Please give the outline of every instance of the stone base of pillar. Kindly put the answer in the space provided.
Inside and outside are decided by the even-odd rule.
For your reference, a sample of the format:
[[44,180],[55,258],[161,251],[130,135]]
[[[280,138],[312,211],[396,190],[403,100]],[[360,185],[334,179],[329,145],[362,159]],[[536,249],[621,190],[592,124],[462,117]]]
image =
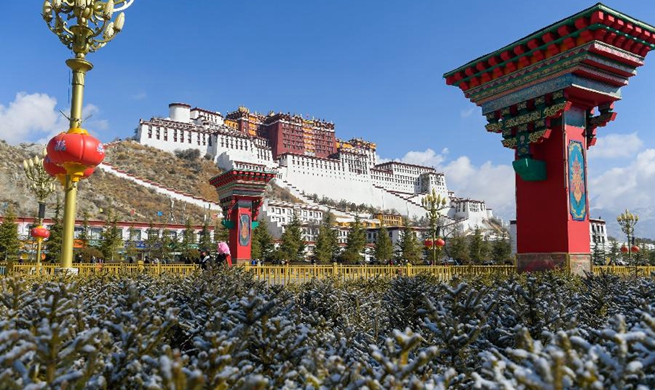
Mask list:
[[553,270],[565,270],[573,274],[584,276],[586,272],[591,272],[592,268],[592,259],[591,254],[587,253],[523,253],[517,255],[517,269],[519,273],[526,272],[535,272]]

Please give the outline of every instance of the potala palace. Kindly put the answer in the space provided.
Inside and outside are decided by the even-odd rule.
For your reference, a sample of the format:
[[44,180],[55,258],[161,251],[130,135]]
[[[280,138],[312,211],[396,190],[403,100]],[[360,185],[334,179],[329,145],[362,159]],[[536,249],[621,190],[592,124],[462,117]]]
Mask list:
[[[375,144],[361,139],[342,140],[336,137],[334,123],[316,119],[307,119],[295,114],[271,112],[265,115],[251,112],[243,106],[225,116],[218,112],[195,108],[183,103],[171,103],[169,107],[169,118],[154,117],[149,120],[141,120],[134,138],[141,144],[172,152],[176,150],[197,149],[203,155],[208,155],[223,169],[228,170],[240,165],[255,164],[277,171],[276,183],[301,199],[314,194],[338,201],[342,199],[355,204],[368,204],[380,209],[412,217],[423,217],[426,211],[421,205],[422,198],[433,190],[450,200],[450,209],[445,210],[448,217],[463,220],[462,229],[485,225],[486,220],[492,217],[492,210],[487,208],[484,201],[458,197],[447,188],[445,175],[432,168],[394,161],[378,163]],[[269,220],[275,220],[271,213],[271,207],[266,205],[263,210]]]

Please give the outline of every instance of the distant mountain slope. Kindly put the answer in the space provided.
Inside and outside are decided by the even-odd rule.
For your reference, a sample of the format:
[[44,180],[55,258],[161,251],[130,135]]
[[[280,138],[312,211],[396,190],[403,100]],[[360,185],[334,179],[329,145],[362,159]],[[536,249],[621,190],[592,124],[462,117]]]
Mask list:
[[[108,209],[113,208],[121,220],[130,221],[168,221],[171,213],[169,198],[132,182],[98,170],[88,179],[80,182],[78,191],[77,216],[81,219],[84,211],[88,212],[91,219],[103,219]],[[179,187],[170,187],[177,190],[206,196],[211,200],[217,200],[216,192],[206,181],[206,176],[212,176],[220,172],[212,163],[204,160],[192,161],[183,161],[169,153],[158,151],[154,153],[139,152],[139,145],[128,141],[125,147],[113,145],[108,151],[109,161],[117,161],[124,170],[139,173],[149,173],[156,183],[166,181],[171,184],[178,183]],[[0,215],[4,213],[9,204],[13,205],[17,215],[24,216],[34,216],[38,208],[36,198],[28,188],[28,182],[23,170],[22,160],[41,153],[45,145],[23,144],[14,147],[0,140]],[[178,201],[172,210],[174,220],[182,224],[187,217],[196,223],[203,222],[205,210],[193,205],[185,205]],[[47,216],[52,218],[58,194],[62,203],[64,193],[58,183],[57,189],[47,202]],[[122,154],[133,158],[131,163],[127,163]]]
[[140,178],[149,180],[169,188],[181,191],[217,202],[218,196],[214,187],[209,184],[209,179],[223,172],[210,160],[204,159],[202,155],[197,158],[191,158],[192,153],[181,153],[185,158],[177,157],[170,153],[129,140],[113,143],[107,147],[107,154],[105,162]]

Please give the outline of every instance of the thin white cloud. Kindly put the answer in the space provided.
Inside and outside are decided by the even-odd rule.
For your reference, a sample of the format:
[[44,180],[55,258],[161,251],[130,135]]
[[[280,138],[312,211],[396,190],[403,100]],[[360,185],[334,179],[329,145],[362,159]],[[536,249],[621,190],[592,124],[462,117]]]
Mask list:
[[456,196],[472,198],[485,201],[486,205],[494,210],[494,214],[506,220],[514,218],[515,214],[515,174],[511,166],[502,164],[496,165],[488,161],[479,166],[473,165],[468,157],[461,156],[443,167],[449,189],[454,190]]
[[424,151],[409,151],[399,160],[406,163],[426,166],[433,167],[439,167],[445,161],[449,151],[446,147],[440,153],[436,153],[433,149],[429,148]]
[[609,134],[602,137],[598,137],[596,144],[589,149],[588,155],[590,159],[597,159],[604,158],[608,159],[615,158],[624,158],[634,156],[643,146],[643,141],[638,136],[636,132],[631,134]]
[[[55,135],[69,128],[69,121],[58,111],[56,98],[43,93],[37,93],[29,94],[25,92],[18,92],[13,101],[6,105],[0,104],[0,137],[10,144],[15,144],[26,142],[46,143]],[[92,133],[98,130],[105,130],[109,127],[108,120],[96,117],[100,110],[96,105],[88,104],[83,109],[84,118],[93,115],[82,125]],[[67,114],[68,109],[61,110]]]
[[0,136],[10,144],[17,144],[23,142],[30,142],[50,134],[54,134],[68,128],[67,120],[56,109],[56,99],[45,94],[38,93],[28,94],[24,92],[20,92],[16,96],[13,102],[9,103],[7,106],[0,104]]
[[636,155],[634,160],[624,167],[616,167],[606,171],[599,175],[590,179],[589,184],[589,191],[592,198],[591,207],[596,208],[601,208],[615,211],[619,211],[627,208],[651,208],[655,203],[655,149],[646,149]]
[[514,183],[515,174],[511,165],[495,165],[489,161],[479,166],[473,165],[468,157],[462,156],[449,162],[447,160],[449,151],[446,147],[439,154],[430,148],[424,151],[410,151],[400,160],[407,163],[428,166],[432,166],[446,174],[446,180],[449,190],[455,191],[455,196],[484,200],[488,206],[494,210],[495,215],[507,220],[513,218],[515,214]]
[[145,91],[141,91],[131,96],[132,99],[135,100],[143,100],[147,98],[147,94]]
[[460,117],[462,118],[466,118],[471,116],[475,111],[477,107],[474,106],[474,107],[469,108],[460,110]]

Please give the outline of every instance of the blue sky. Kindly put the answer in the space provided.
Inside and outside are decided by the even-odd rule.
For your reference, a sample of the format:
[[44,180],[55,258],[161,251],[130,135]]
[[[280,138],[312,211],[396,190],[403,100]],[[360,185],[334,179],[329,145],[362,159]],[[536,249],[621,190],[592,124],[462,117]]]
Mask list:
[[[225,113],[243,105],[260,112],[289,111],[335,121],[339,138],[362,137],[377,143],[380,157],[437,166],[446,172],[448,182],[460,195],[485,199],[508,218],[513,211],[512,151],[501,147],[499,135],[486,133],[480,111],[456,88],[446,86],[441,74],[594,4],[590,1],[571,0],[529,1],[478,1],[426,0],[386,1],[351,0],[170,1],[138,0],[127,11],[124,31],[106,47],[87,57],[96,67],[88,74],[85,101],[90,118],[85,125],[103,141],[131,136],[141,117],[166,116],[168,102],[179,101]],[[69,72],[63,61],[71,55],[40,19],[41,2],[14,1],[3,4],[0,23],[4,53],[0,66],[0,136],[12,143],[43,140],[66,126],[56,111],[68,109]],[[633,171],[650,166],[650,151],[655,145],[651,114],[655,103],[655,59],[647,58],[646,65],[623,91],[624,100],[616,104],[617,120],[599,131],[601,139],[597,154],[590,153],[590,188],[593,208],[643,208],[653,203],[645,188],[655,183],[646,170],[633,178],[632,192],[617,192],[615,187]],[[607,5],[648,23],[655,24],[655,1],[607,1]]]

